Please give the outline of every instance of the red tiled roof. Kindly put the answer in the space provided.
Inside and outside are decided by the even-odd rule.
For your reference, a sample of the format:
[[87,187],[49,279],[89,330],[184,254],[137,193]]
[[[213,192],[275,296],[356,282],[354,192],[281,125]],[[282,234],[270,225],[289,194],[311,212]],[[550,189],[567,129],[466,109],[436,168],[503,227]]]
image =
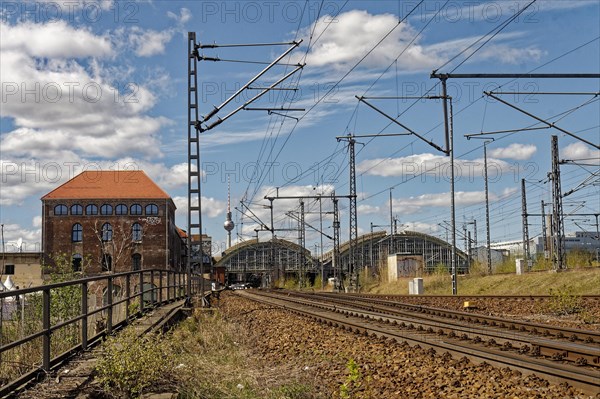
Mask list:
[[85,171],[58,187],[41,198],[42,200],[55,199],[156,199],[170,199],[170,196],[155,183],[142,171]]
[[179,235],[181,239],[187,239],[187,232],[184,230],[178,227],[176,227]]

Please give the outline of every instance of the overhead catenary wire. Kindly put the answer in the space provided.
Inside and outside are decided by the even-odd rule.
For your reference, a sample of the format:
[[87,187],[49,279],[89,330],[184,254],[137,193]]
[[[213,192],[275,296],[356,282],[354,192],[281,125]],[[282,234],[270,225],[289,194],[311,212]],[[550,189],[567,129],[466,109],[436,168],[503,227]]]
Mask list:
[[[334,151],[331,155],[331,157],[327,157],[330,159],[334,157],[336,153],[336,151]],[[278,157],[280,153],[281,153],[281,149],[280,152],[278,153]],[[337,152],[337,155],[339,155],[339,152]],[[557,57],[556,59],[560,58],[561,57]],[[576,49],[572,50],[570,51],[576,51],[574,50]],[[587,43],[593,42],[591,41]],[[388,189],[384,190],[384,191],[388,191],[386,190]],[[277,157],[275,158],[276,160],[277,158]],[[538,67],[539,68],[542,66]],[[294,180],[297,181],[299,180]]]
[[337,81],[329,88],[323,96],[319,97],[305,113],[299,117],[299,121],[292,127],[292,131],[288,135],[284,143],[276,155],[274,159],[277,159],[281,153],[285,145],[288,141],[299,122],[302,120],[318,105],[347,77],[390,35],[399,27],[401,23],[413,13],[425,0],[421,0],[404,18],[400,19],[396,25],[391,29],[368,51]]

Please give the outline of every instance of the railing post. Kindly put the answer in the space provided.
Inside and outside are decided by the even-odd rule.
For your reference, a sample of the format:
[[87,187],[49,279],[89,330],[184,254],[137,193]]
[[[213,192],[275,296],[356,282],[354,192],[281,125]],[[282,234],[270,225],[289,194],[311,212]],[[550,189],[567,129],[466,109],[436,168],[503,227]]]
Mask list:
[[140,270],[139,277],[139,283],[140,303],[140,310],[143,314],[144,308],[144,299],[143,297],[144,293],[144,289],[143,287],[144,283],[143,272],[144,271]]
[[50,289],[47,288],[43,290],[43,313],[42,317],[43,325],[43,342],[42,363],[42,367],[45,372],[49,372],[50,368],[51,349],[50,314]]
[[113,277],[108,275],[107,294],[107,315],[106,332],[108,336],[112,333],[113,317]]
[[87,350],[88,338],[88,291],[87,282],[81,283],[81,312],[83,317],[81,321],[81,334],[82,350]]
[[170,287],[171,275],[171,271],[167,270],[166,282],[167,288],[167,302],[170,302],[171,298],[170,293],[171,285]]
[[130,274],[128,274],[127,273],[125,282],[126,298],[126,324],[130,323],[129,322],[130,314],[130,299],[131,295],[130,284]]
[[154,270],[150,270],[150,288],[151,286],[150,295],[150,301],[153,307],[155,306],[155,302],[154,299],[156,294],[154,280]]
[[159,304],[163,305],[162,304],[163,300],[163,271],[161,270],[159,270]]

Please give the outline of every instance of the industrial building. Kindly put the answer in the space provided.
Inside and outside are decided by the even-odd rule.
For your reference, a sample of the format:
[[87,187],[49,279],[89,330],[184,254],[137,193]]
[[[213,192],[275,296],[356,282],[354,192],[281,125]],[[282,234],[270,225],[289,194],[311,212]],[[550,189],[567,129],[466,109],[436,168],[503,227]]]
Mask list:
[[177,270],[184,270],[184,243],[175,224],[175,205],[171,197],[156,184],[142,171],[85,171],[42,197],[42,243],[44,264],[53,265],[53,257],[63,253],[71,258],[73,270],[89,275],[107,272],[119,272],[155,268]]

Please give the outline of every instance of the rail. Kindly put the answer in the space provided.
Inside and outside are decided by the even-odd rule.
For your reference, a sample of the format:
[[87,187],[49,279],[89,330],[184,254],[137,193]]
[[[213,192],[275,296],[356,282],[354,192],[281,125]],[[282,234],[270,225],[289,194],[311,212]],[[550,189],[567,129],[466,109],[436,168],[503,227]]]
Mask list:
[[[0,292],[0,397],[42,374],[46,374],[72,354],[86,350],[105,336],[122,327],[151,309],[185,298],[186,294],[187,278],[185,272],[156,269],[147,269],[136,271],[102,275],[16,290]],[[200,278],[194,275],[191,282],[191,296],[200,291]]]

